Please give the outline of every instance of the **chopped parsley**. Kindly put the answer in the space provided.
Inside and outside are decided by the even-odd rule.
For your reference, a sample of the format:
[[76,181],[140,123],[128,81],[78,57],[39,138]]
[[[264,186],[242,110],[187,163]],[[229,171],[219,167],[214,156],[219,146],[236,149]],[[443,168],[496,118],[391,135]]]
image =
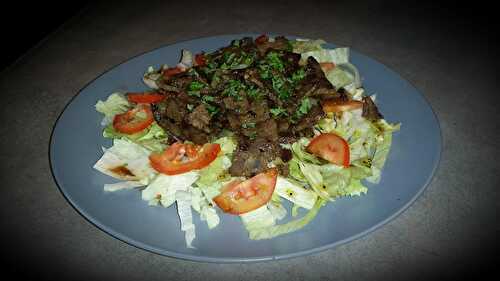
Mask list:
[[298,83],[305,78],[305,72],[304,68],[299,68],[296,72],[292,74],[291,81],[293,84],[297,84]]
[[261,98],[263,94],[261,90],[260,89],[253,86],[250,86],[247,90],[246,92],[247,96],[255,100],[259,99]]
[[308,113],[311,108],[312,108],[312,104],[310,99],[306,97],[302,99],[298,108],[295,112],[291,119],[292,123],[294,123],[298,122],[298,120]]
[[205,102],[205,107],[209,113],[211,117],[212,116],[213,116],[217,114],[220,110],[221,109],[216,106],[206,103]]
[[284,72],[285,68],[284,64],[279,55],[277,52],[271,51],[266,56],[266,60],[271,67],[276,70],[280,72]]
[[271,79],[273,89],[278,93],[278,98],[281,100],[286,100],[290,97],[291,93],[289,86],[284,79],[278,76],[273,76]]
[[200,90],[201,90],[207,86],[203,83],[199,81],[192,81],[188,86],[187,93],[188,91],[188,95],[198,97],[199,99],[200,95]]
[[255,128],[256,124],[255,122],[247,122],[249,123],[244,123],[242,124],[242,128],[248,129],[249,128]]
[[278,108],[271,108],[270,111],[274,118],[277,118],[281,116],[288,116],[288,114],[286,110],[280,107],[276,107]]
[[202,102],[212,102],[216,99],[212,96],[208,95],[203,95],[201,98]]
[[222,93],[224,95],[231,97],[236,100],[241,100],[242,98],[240,92],[246,88],[245,83],[244,85],[241,81],[232,79],[233,80],[229,80],[228,85],[227,83],[226,87]]

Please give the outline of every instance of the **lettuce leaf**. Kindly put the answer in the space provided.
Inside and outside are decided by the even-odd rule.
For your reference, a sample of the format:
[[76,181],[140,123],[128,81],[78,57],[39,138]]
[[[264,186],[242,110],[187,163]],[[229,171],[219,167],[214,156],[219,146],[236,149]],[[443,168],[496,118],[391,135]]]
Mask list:
[[144,184],[148,183],[150,179],[156,175],[156,171],[150,166],[149,159],[150,151],[139,145],[130,141],[121,139],[113,139],[113,146],[105,150],[105,151],[101,158],[94,164],[93,168],[105,174],[118,179],[126,180],[139,181]]
[[[247,229],[249,233],[249,238],[253,240],[270,239],[278,236],[296,231],[304,227],[312,221],[315,217],[325,202],[322,200],[317,200],[313,207],[309,212],[302,217],[280,225],[275,225],[273,220],[271,224],[271,219],[267,218],[270,216],[264,211],[260,211],[263,213],[254,213],[250,225],[248,222],[244,222]],[[255,212],[255,211],[248,213],[247,214]]]
[[95,105],[95,109],[101,113],[105,115],[101,123],[101,125],[105,126],[111,123],[115,115],[118,114],[123,113],[127,111],[131,108],[131,104],[129,103],[127,99],[122,93],[117,92],[113,93],[104,101],[99,100]]
[[328,62],[332,62],[336,65],[342,64],[349,63],[350,52],[350,48],[336,48],[334,49],[323,49],[301,53],[301,59],[304,60],[311,56],[315,58],[319,63]]
[[311,209],[314,205],[318,197],[316,193],[311,190],[305,188],[305,187],[298,185],[283,177],[278,176],[274,193],[292,202],[297,205],[306,209]]
[[175,195],[178,190],[187,191],[190,186],[198,179],[198,173],[194,171],[176,175],[172,175],[158,174],[148,186],[142,191],[141,195],[143,200],[149,201],[153,201],[158,200],[161,205],[165,207],[169,207],[174,203],[176,199]]
[[175,195],[177,206],[177,210],[179,217],[181,226],[181,230],[185,232],[185,243],[188,248],[193,248],[192,243],[196,236],[195,230],[195,226],[193,222],[191,207],[191,193],[181,190],[175,191]]
[[167,135],[165,131],[154,121],[150,126],[139,132],[132,134],[124,134],[119,132],[114,129],[112,124],[108,125],[103,131],[103,137],[108,138],[116,139],[118,138],[127,139],[141,145],[150,150],[159,152],[164,150],[167,146],[166,143],[167,139]]
[[293,52],[296,53],[302,53],[314,51],[318,51],[323,50],[322,45],[326,43],[325,41],[320,39],[316,40],[310,40],[298,39],[294,41],[290,41],[293,47]]
[[192,208],[200,214],[200,219],[207,222],[209,229],[211,229],[215,227],[219,224],[220,220],[214,207],[209,204],[211,200],[206,197],[200,188],[194,187],[189,187],[189,191],[191,194],[192,201],[191,204]]

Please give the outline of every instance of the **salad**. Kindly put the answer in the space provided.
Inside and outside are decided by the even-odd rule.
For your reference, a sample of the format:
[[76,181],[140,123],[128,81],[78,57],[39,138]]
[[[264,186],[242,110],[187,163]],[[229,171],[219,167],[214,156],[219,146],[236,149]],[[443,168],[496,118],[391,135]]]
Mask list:
[[349,48],[326,49],[322,40],[290,40],[281,36],[273,38],[263,35],[254,39],[249,37],[232,40],[229,45],[210,53],[193,54],[183,49],[180,61],[176,66],[149,67],[141,79],[151,89],[143,92],[113,93],[106,99],[98,101],[94,108],[103,115],[103,137],[113,139],[113,146],[103,149],[103,155],[94,165],[95,169],[121,181],[104,185],[104,190],[110,192],[137,188],[141,193],[141,197],[151,206],[176,207],[180,220],[180,230],[184,232],[187,247],[191,247],[197,233],[192,216],[197,213],[210,230],[218,226],[222,214],[239,216],[251,240],[268,239],[299,230],[311,222],[324,205],[342,197],[359,196],[368,192],[364,182],[378,183],[391,146],[393,132],[398,131],[401,125],[387,122],[377,108],[375,95],[366,95],[358,69],[349,61]]

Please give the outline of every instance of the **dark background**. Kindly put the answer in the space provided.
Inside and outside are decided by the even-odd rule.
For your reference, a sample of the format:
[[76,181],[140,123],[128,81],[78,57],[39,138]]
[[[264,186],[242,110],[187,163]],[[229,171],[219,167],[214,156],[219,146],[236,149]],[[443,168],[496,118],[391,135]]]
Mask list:
[[[373,15],[374,20],[391,29],[395,24],[407,28],[409,33],[415,33],[423,38],[421,44],[433,45],[433,48],[450,50],[443,54],[445,60],[457,60],[456,66],[460,69],[460,60],[469,60],[472,55],[480,67],[473,69],[463,67],[464,72],[480,72],[487,76],[496,77],[498,56],[495,41],[497,37],[496,20],[498,16],[497,8],[485,1],[470,1],[465,3],[410,1],[356,1],[337,1],[335,5],[355,10],[366,19]],[[39,44],[43,44],[43,39],[60,29],[68,21],[77,18],[79,14],[84,13],[91,7],[95,10],[101,7],[106,10],[118,3],[94,3],[90,1],[66,1],[56,6],[42,2],[26,3],[18,1],[2,7],[0,17],[1,33],[3,37],[2,51],[0,57],[0,76],[3,71],[8,71],[17,60]],[[31,248],[36,242],[27,240],[23,234],[4,231],[2,235],[2,246],[14,245],[2,253],[2,268],[14,274],[10,279],[42,279],[47,268],[56,271],[54,276],[60,280],[77,279],[70,273],[50,265],[50,257],[45,257]],[[495,274],[499,250],[497,238],[493,233],[482,240],[464,256],[456,257],[456,264],[449,264],[445,269],[438,266],[429,269],[429,280],[494,279],[489,277]],[[425,42],[426,38],[433,38],[437,36],[446,37],[448,45],[435,45],[434,41]],[[499,92],[492,92],[481,95],[483,99],[488,98],[488,102],[497,103]],[[497,220],[493,220],[484,222],[498,225]],[[494,228],[499,234],[499,228],[488,225],[488,229]],[[289,0],[291,9],[297,4]],[[221,7],[221,9],[235,9],[235,7]],[[213,1],[204,5],[215,5]],[[390,276],[385,276],[386,280],[392,280]],[[447,273],[445,278],[439,273]],[[499,214],[491,213],[492,218]],[[490,122],[499,122],[493,118]],[[478,215],[477,220],[484,220]],[[265,10],[265,1],[262,6]],[[410,275],[407,280],[412,280]],[[498,80],[492,82],[498,84]]]
[[[362,14],[371,13],[384,16],[379,20],[388,23],[393,22],[407,24],[410,32],[415,28],[424,28],[431,32],[441,32],[445,35],[460,39],[457,43],[469,47],[475,51],[479,50],[483,52],[487,50],[487,54],[496,60],[498,56],[493,44],[497,36],[496,18],[499,10],[487,1],[409,1],[379,0],[372,1],[362,0],[356,1],[332,1],[342,4],[347,3]],[[119,2],[112,1],[101,3],[94,1],[64,1],[59,4],[51,4],[44,1],[25,2],[17,1],[3,6],[0,12],[0,34],[9,35],[9,40],[3,43],[0,59],[0,71],[11,65],[24,54],[39,44],[48,36],[64,25],[68,21],[76,17],[90,7],[100,6],[107,9],[110,5],[119,5]],[[295,5],[299,6],[300,1],[290,0],[291,9]],[[328,1],[314,1],[318,2],[330,2]]]
[[0,11],[0,33],[3,36],[0,59],[0,71],[4,70],[14,63],[27,52],[31,49],[42,43],[45,38],[60,28],[68,21],[86,9],[91,1],[62,1],[58,4],[52,4],[48,1],[7,1],[11,3],[2,4]]

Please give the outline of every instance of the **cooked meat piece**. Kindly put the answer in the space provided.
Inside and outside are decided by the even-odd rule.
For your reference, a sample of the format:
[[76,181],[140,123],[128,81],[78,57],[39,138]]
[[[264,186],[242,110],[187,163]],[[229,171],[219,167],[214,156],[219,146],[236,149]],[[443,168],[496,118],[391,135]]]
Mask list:
[[377,107],[371,98],[367,96],[368,97],[363,97],[362,102],[363,100],[362,116],[372,121],[376,121],[383,118],[382,114],[379,111]]
[[165,116],[171,119],[177,123],[180,124],[188,113],[185,103],[184,105],[180,100],[173,97],[171,98],[167,98],[165,101],[165,110],[164,112]]
[[264,88],[264,86],[263,82],[262,82],[258,72],[257,69],[253,68],[247,68],[244,74],[244,79],[254,84],[259,88]]
[[311,129],[312,132],[312,128],[323,116],[324,118],[324,113],[321,107],[322,106],[315,105],[317,106],[313,106],[307,114],[301,120],[294,128],[294,132],[299,132],[306,129]]
[[233,110],[235,113],[240,114],[244,114],[248,111],[249,107],[249,103],[246,97],[242,96],[240,99],[236,99],[232,97],[229,97],[223,98],[223,102],[225,106],[226,109]]
[[250,177],[263,171],[268,169],[268,163],[272,161],[278,157],[280,152],[280,148],[278,144],[269,142],[261,138],[257,138],[248,148],[248,150],[243,150],[240,148],[236,151],[233,158],[232,165],[229,170],[230,174],[234,176],[243,176]]
[[194,79],[186,73],[182,73],[175,75],[164,81],[165,84],[171,86],[175,88],[182,89],[186,89],[191,82],[193,82]]
[[200,104],[187,116],[187,120],[189,124],[198,129],[202,130],[207,133],[211,132],[209,125],[211,118],[210,114],[207,110],[204,104]]
[[231,130],[236,131],[240,130],[241,126],[241,123],[239,118],[238,115],[237,115],[233,113],[228,113],[227,116],[228,123],[230,127]]
[[269,109],[267,101],[264,99],[260,99],[262,100],[257,100],[252,102],[250,107],[251,113],[252,111],[255,115],[255,121],[257,122],[261,122],[266,120],[270,118],[269,113]]
[[291,150],[287,149],[283,149],[282,148],[280,157],[285,163],[290,161],[292,159],[293,155]]
[[288,39],[282,36],[277,36],[273,42],[267,42],[257,45],[257,47],[261,56],[265,55],[266,53],[269,49],[282,50],[288,50],[290,47]]
[[274,142],[278,140],[278,130],[276,121],[273,119],[269,119],[265,121],[258,124],[257,128],[257,132],[258,136],[266,139],[266,140]]
[[283,177],[287,177],[289,174],[289,166],[285,164],[283,165],[279,165],[277,166],[279,175]]
[[286,119],[281,119],[279,120],[278,121],[278,132],[281,134],[288,132],[288,131],[290,127],[290,122]]
[[193,127],[189,126],[185,126],[184,132],[187,137],[187,140],[191,141],[196,144],[202,145],[207,143],[211,140],[209,135],[202,131]]

